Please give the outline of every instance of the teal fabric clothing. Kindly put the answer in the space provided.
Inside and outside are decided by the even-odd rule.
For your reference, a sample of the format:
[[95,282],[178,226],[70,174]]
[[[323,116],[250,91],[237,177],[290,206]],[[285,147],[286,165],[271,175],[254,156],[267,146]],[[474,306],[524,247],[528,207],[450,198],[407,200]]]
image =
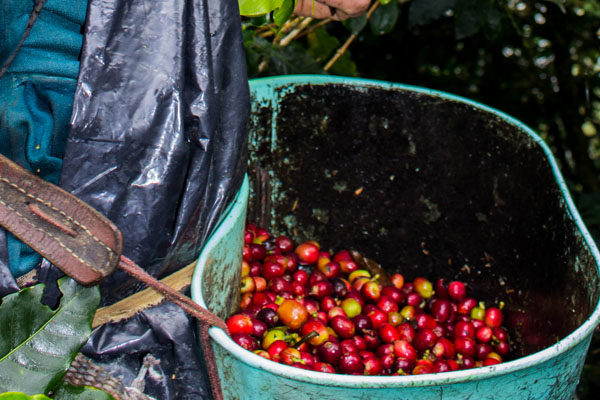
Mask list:
[[[43,9],[29,36],[7,72],[0,80],[0,152],[50,182],[58,183],[69,127],[75,89],[79,68],[79,57],[83,39],[82,30],[85,20],[87,0],[47,0]],[[1,0],[0,5],[0,66],[4,64],[19,42],[27,24],[35,0]],[[38,255],[11,235],[7,234],[10,268],[14,276],[19,276],[35,267],[40,260]]]

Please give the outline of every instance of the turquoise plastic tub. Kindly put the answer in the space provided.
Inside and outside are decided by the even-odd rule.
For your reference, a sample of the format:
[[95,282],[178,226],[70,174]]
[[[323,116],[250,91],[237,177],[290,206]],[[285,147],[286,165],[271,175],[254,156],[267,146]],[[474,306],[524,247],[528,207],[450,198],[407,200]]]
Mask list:
[[[226,399],[495,399],[572,399],[595,326],[599,323],[599,266],[600,256],[573,203],[550,150],[531,129],[511,117],[479,103],[445,93],[391,83],[324,76],[289,76],[251,81],[252,107],[249,172],[255,183],[245,181],[231,209],[202,252],[192,282],[192,299],[225,318],[235,311],[239,300],[239,271],[246,213],[277,233],[295,230],[299,238],[314,238],[334,249],[340,244],[357,249],[393,272],[400,271],[409,278],[419,275],[462,279],[490,301],[501,299],[508,303],[507,320],[517,320],[511,330],[512,338],[518,338],[517,358],[497,365],[461,371],[415,376],[354,376],[307,371],[272,362],[238,347],[220,328],[209,329]],[[531,328],[526,331],[520,318],[528,313],[534,316]],[[269,176],[269,190],[264,190],[264,176]],[[381,163],[378,169],[369,165],[374,159]],[[349,159],[353,168],[344,166]]]

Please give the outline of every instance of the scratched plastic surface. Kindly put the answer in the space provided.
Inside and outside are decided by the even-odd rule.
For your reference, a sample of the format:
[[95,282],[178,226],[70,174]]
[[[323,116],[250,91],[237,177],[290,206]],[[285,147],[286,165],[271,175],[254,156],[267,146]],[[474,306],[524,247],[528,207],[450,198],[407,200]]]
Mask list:
[[[554,252],[549,256],[535,253],[538,244],[521,238],[509,252],[517,252],[537,276],[535,255],[544,260],[538,262],[572,286],[566,288],[548,279],[546,285],[525,274],[512,281],[497,278],[503,268],[472,265],[471,276],[459,276],[461,264],[446,266],[442,272],[465,279],[474,285],[481,281],[485,291],[506,290],[506,282],[517,293],[510,299],[524,309],[537,306],[539,316],[546,316],[545,306],[555,300],[545,297],[544,285],[573,312],[564,315],[563,325],[551,320],[539,330],[548,333],[548,337],[529,338],[524,331],[512,330],[513,334],[522,336],[516,350],[521,355],[499,365],[449,373],[414,376],[380,377],[317,373],[271,362],[240,348],[221,330],[214,328],[210,330],[225,396],[229,399],[418,399],[422,400],[495,399],[531,399],[570,400],[576,388],[594,327],[598,324],[600,313],[598,305],[599,278],[598,263],[600,256],[572,201],[550,151],[535,133],[518,121],[486,106],[447,94],[383,82],[327,77],[302,76],[264,79],[250,82],[253,118],[263,122],[259,127],[270,142],[266,149],[272,153],[285,146],[298,150],[293,144],[283,143],[281,123],[285,109],[279,107],[289,94],[298,95],[318,112],[309,94],[320,87],[335,86],[338,93],[347,89],[349,97],[357,91],[371,95],[370,89],[381,90],[411,99],[420,96],[431,97],[435,104],[453,103],[477,113],[489,114],[490,126],[501,120],[508,128],[501,133],[505,136],[523,135],[515,151],[537,158],[540,170],[532,175],[540,180],[550,176],[549,191],[542,193],[534,207],[542,207],[541,202],[557,205],[541,212],[557,223],[551,237],[565,236],[548,249],[540,244],[540,251]],[[231,268],[240,257],[243,223],[247,212],[250,217],[262,205],[260,188],[251,184],[249,209],[241,194],[224,221],[203,250],[192,283],[192,298],[221,315],[229,314],[238,297],[239,277],[222,267]],[[256,151],[255,132],[251,132],[251,166],[260,165],[269,171],[272,180],[277,184],[279,169],[269,167],[280,160],[283,164],[296,162],[291,155],[270,157]],[[290,200],[290,188],[273,186],[270,190],[273,211],[270,229],[277,229],[286,217],[276,205]],[[474,208],[480,210],[477,218],[491,220],[498,213],[498,198],[502,197],[510,210],[511,201],[503,190],[502,181],[497,179],[492,186],[497,197],[489,211],[473,200],[466,209]],[[429,240],[443,230],[444,217],[430,218],[431,214],[423,214],[430,219],[415,228],[424,229]],[[515,225],[519,217],[529,224],[537,224],[537,220],[527,220],[534,212],[533,207],[515,209],[505,215]],[[319,224],[336,223],[333,211],[328,221],[314,221],[295,212],[299,229],[314,224],[313,234],[319,234]],[[436,265],[423,262],[417,272],[437,275]],[[346,242],[350,226],[336,226],[335,236]],[[383,207],[365,207],[365,214],[378,219]],[[501,242],[497,248],[487,247],[499,259],[504,256]],[[483,171],[488,161],[476,161],[475,176]],[[303,170],[307,180],[312,181],[316,191],[321,178],[314,180],[308,171]],[[427,188],[427,182],[416,180],[411,190]],[[515,173],[525,166],[520,160],[506,160],[507,164],[516,163]],[[547,226],[532,226],[542,238]],[[402,203],[397,201],[391,211],[401,212]],[[435,163],[434,152],[428,152],[428,163]],[[440,201],[440,215],[450,212]],[[484,190],[487,184],[482,176],[478,190]],[[514,268],[521,270],[526,268],[514,260]],[[491,158],[483,151],[474,157]],[[310,203],[318,195],[305,196]],[[454,228],[458,234],[461,228],[453,221]],[[503,226],[493,233],[501,236]],[[457,138],[467,147],[466,138]],[[322,147],[326,146],[325,140],[318,139]],[[328,237],[317,237],[325,244]],[[410,114],[405,108],[397,113]],[[317,133],[327,123],[313,130]],[[467,245],[460,250],[468,254]],[[304,121],[311,115],[301,114]],[[496,292],[501,299],[507,294]],[[465,154],[454,154],[464,160]],[[403,179],[399,170],[396,179]],[[470,179],[465,173],[460,179]],[[359,166],[354,172],[361,175]],[[556,199],[547,198],[556,193]]]

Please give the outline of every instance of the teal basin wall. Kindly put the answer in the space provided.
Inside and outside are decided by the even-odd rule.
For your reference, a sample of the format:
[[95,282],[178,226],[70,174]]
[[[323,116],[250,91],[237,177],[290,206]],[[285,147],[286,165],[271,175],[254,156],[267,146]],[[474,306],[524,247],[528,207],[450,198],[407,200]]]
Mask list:
[[[265,106],[272,107],[275,111],[269,120],[276,124],[277,105],[282,97],[303,85],[318,86],[338,85],[360,91],[374,88],[392,92],[417,94],[432,97],[441,102],[457,102],[500,119],[513,127],[543,153],[545,162],[551,170],[566,220],[571,221],[576,231],[577,245],[572,257],[577,259],[568,264],[576,270],[572,274],[584,276],[587,283],[573,288],[585,306],[580,309],[567,310],[577,315],[571,319],[577,323],[555,343],[530,353],[525,349],[525,356],[496,365],[462,371],[414,376],[380,377],[328,374],[303,370],[268,361],[239,347],[221,330],[214,327],[210,329],[225,398],[230,399],[413,399],[566,399],[573,398],[593,331],[600,318],[600,308],[598,304],[600,254],[577,212],[551,152],[537,134],[517,120],[487,106],[449,94],[408,86],[383,82],[323,76],[288,76],[250,81],[254,113]],[[239,301],[239,271],[246,215],[254,211],[248,209],[249,196],[258,194],[246,178],[231,208],[201,253],[192,282],[192,299],[224,318],[234,312]],[[265,126],[264,130],[272,132],[272,147],[277,135],[276,126]],[[277,230],[277,216],[273,216],[269,228]],[[280,192],[275,188],[273,196]]]

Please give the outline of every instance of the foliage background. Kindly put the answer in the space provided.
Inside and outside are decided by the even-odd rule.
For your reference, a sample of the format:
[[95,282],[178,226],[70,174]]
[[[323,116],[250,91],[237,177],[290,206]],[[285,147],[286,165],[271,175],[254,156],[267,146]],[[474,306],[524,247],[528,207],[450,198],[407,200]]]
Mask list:
[[[382,0],[372,5],[367,15],[340,23],[333,21],[316,21],[309,18],[289,17],[294,0],[254,0],[252,4],[265,6],[260,11],[276,10],[271,14],[242,18],[249,77],[304,73],[326,73],[384,80],[427,87],[461,95],[494,107],[519,119],[537,131],[553,150],[576,203],[592,235],[600,243],[600,0],[556,0],[534,1],[504,0]],[[600,393],[600,334],[596,329],[578,392],[580,399],[591,399],[594,393]],[[244,5],[250,0],[240,0],[243,15]],[[331,59],[340,56],[332,66]]]

